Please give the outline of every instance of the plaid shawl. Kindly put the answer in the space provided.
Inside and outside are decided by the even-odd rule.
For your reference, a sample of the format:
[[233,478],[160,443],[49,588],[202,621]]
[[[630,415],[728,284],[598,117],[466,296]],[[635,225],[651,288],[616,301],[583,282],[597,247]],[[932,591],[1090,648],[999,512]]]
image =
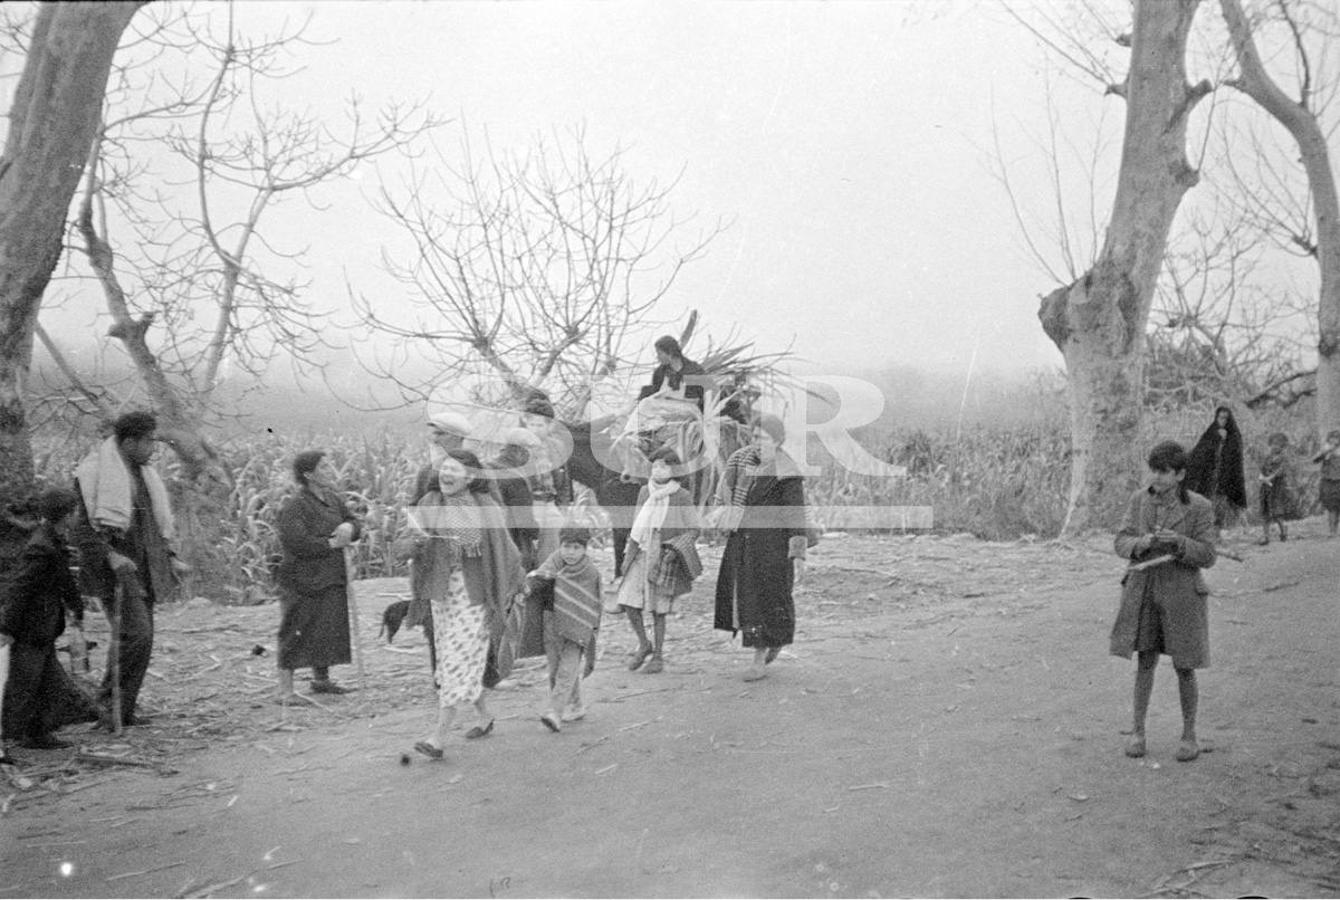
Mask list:
[[760,459],[759,448],[755,445],[750,445],[736,451],[727,459],[720,484],[718,501],[725,509],[719,524],[721,529],[728,533],[737,529],[741,522],[748,495],[753,482],[751,472],[759,465]]
[[655,570],[649,579],[664,595],[677,596],[690,590],[692,583],[704,570],[696,548],[696,535],[687,532],[679,535],[663,544],[660,557],[657,561]]

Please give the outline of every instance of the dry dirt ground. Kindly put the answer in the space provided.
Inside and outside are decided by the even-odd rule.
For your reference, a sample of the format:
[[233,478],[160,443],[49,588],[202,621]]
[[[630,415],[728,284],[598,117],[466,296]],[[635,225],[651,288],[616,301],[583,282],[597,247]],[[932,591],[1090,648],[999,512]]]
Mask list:
[[164,609],[145,703],[156,720],[119,738],[69,728],[81,750],[19,752],[30,788],[0,785],[0,896],[247,896],[1336,896],[1340,889],[1339,540],[1313,520],[1295,525],[1293,541],[1257,548],[1245,534],[1228,539],[1244,561],[1223,560],[1211,571],[1213,667],[1202,673],[1201,737],[1209,752],[1189,765],[1173,761],[1180,726],[1173,672],[1161,665],[1151,714],[1149,758],[1123,757],[1134,664],[1105,654],[1121,566],[1106,537],[1083,543],[982,543],[966,538],[829,536],[813,553],[796,642],[757,684],[742,683],[747,654],[711,629],[708,575],[672,621],[664,674],[628,673],[620,660],[632,644],[624,621],[606,621],[598,670],[587,682],[590,716],[554,735],[540,724],[544,672],[530,662],[495,696],[496,730],[485,740],[452,742],[445,760],[400,762],[432,718],[434,701],[419,632],[402,633],[392,649],[376,639],[380,608],[406,589],[399,579],[358,584],[366,674],[362,691],[302,711],[270,703],[276,607],[226,608],[196,602]]

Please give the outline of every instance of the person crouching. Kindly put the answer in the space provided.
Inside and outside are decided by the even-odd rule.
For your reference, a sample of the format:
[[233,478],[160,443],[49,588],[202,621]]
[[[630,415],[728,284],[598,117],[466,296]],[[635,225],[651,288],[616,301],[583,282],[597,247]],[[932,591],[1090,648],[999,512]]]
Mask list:
[[[78,496],[67,489],[49,489],[36,500],[41,523],[26,544],[18,563],[9,600],[0,612],[0,646],[9,648],[9,677],[4,689],[2,733],[30,749],[57,749],[68,746],[52,734],[63,725],[99,720],[98,706],[77,685],[58,662],[55,643],[66,627],[66,611],[79,628],[83,618],[83,600],[70,569],[70,555],[64,540],[77,514]],[[6,759],[0,747],[0,760]]]

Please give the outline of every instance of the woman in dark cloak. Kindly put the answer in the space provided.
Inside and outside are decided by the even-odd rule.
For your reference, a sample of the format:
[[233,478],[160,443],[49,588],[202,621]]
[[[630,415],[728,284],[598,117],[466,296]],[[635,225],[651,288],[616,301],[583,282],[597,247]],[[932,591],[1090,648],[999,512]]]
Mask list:
[[1215,419],[1206,429],[1190,454],[1185,480],[1186,488],[1211,500],[1214,508],[1214,521],[1217,528],[1234,524],[1246,504],[1241,435],[1231,410],[1225,406],[1219,406],[1215,412]]

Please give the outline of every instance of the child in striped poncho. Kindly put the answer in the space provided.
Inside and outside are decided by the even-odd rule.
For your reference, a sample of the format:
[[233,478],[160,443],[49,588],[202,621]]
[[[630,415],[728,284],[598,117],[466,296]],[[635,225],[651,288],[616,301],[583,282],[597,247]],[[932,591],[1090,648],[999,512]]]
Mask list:
[[544,588],[552,587],[552,601],[546,599],[543,617],[543,628],[550,687],[550,709],[541,716],[542,723],[553,732],[561,731],[561,723],[581,719],[586,715],[580,692],[581,679],[594,669],[596,636],[601,614],[601,574],[586,552],[590,536],[587,528],[562,528],[559,537],[559,548],[529,574],[532,595]]

